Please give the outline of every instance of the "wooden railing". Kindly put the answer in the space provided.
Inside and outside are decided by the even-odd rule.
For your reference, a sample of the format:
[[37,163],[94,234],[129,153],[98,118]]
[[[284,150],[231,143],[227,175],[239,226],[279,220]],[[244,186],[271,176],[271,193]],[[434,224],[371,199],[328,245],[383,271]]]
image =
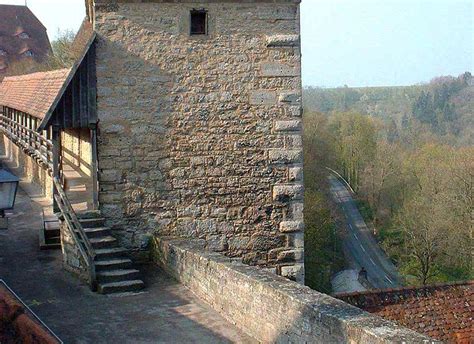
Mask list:
[[61,213],[62,219],[66,225],[65,226],[82,256],[88,270],[90,286],[92,290],[96,290],[96,284],[95,259],[96,255],[94,250],[70,202],[67,197],[65,192],[58,177],[54,177],[53,179],[55,191],[54,198]]
[[20,124],[4,115],[5,114],[0,114],[0,128],[7,137],[21,148],[27,154],[36,160],[52,173],[53,169],[53,145],[52,141],[46,138],[37,132],[25,126]]

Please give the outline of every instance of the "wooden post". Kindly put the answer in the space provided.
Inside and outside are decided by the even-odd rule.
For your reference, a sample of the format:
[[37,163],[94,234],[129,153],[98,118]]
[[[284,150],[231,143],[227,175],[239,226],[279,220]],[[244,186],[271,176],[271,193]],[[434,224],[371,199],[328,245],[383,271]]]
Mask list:
[[[61,140],[60,139],[60,130],[59,126],[53,125],[52,132],[53,154],[53,174],[52,176],[54,180],[54,178],[58,178],[59,180],[60,172],[59,160]],[[58,193],[53,181],[53,210],[55,213],[60,211],[59,207],[56,201],[54,196]]]
[[97,143],[97,125],[91,125],[90,133],[91,147],[92,153],[91,170],[92,182],[93,190],[92,188],[93,196],[93,210],[99,210],[98,189],[98,166]]

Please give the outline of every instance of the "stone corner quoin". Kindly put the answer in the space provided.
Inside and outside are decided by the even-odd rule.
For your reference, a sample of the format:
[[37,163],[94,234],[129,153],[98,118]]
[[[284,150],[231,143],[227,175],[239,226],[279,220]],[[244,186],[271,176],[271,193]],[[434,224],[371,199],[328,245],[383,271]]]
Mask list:
[[150,235],[169,235],[205,240],[209,249],[234,257],[241,257],[245,263],[273,268],[281,275],[300,281],[304,280],[303,256],[304,244],[303,200],[302,103],[299,1],[199,1],[199,8],[206,11],[205,35],[191,35],[191,12],[196,8],[196,1],[112,1],[96,0],[92,18],[97,32],[97,58],[98,115],[100,122],[98,157],[101,210],[125,247],[137,250],[146,249]]

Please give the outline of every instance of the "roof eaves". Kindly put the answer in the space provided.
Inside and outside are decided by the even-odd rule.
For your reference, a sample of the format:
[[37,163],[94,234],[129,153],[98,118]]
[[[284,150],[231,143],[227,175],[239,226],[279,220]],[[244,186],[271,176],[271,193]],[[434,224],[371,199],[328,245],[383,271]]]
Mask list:
[[94,30],[81,54],[78,60],[74,64],[69,73],[61,89],[50,108],[46,113],[37,130],[39,132],[46,129],[51,119],[53,113],[60,101],[78,69],[88,52],[91,46],[94,42],[96,38],[96,33]]

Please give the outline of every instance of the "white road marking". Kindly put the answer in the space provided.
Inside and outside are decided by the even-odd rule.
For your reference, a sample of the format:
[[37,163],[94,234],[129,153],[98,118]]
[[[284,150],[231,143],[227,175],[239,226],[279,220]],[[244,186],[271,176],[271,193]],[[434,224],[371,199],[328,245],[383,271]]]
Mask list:
[[360,244],[360,246],[364,252],[366,252],[365,248],[361,245],[363,244]]
[[353,230],[353,228],[352,224],[349,224],[350,229]]
[[375,267],[376,264],[372,258],[370,258],[370,260]]
[[358,238],[356,234],[354,232],[353,235],[356,239],[357,241],[358,239]]
[[389,283],[393,284],[393,281],[387,276],[384,277],[389,281]]

